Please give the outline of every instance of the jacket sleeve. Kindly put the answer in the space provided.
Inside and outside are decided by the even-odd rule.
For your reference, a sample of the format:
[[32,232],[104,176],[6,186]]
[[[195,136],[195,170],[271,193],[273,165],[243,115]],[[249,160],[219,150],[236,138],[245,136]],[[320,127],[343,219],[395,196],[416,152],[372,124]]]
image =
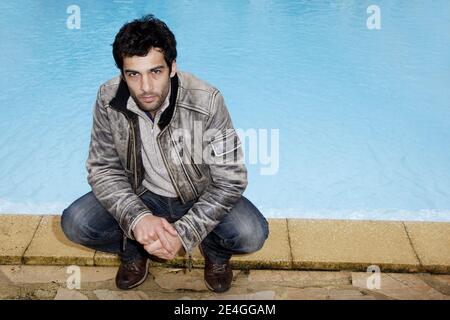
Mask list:
[[94,194],[102,205],[118,222],[127,237],[134,239],[132,230],[141,217],[147,214],[151,214],[150,210],[134,192],[116,150],[107,111],[108,107],[102,99],[102,87],[100,87],[97,97],[93,112],[93,124],[88,158],[86,162],[86,168],[88,172],[88,181]]
[[[212,141],[207,141],[205,147],[212,151],[212,158],[209,162],[209,169],[211,178],[211,182],[191,208],[184,216],[174,223],[175,230],[176,229],[183,244],[184,249],[189,252],[203,240],[219,223],[240,199],[247,185],[247,171],[243,159],[243,155],[241,145],[238,137],[233,127],[231,119],[222,95],[217,91],[214,96],[212,104],[211,115],[206,125],[205,131],[215,131],[220,134],[212,139]],[[226,142],[220,137],[227,137]],[[236,143],[228,143],[233,140]]]

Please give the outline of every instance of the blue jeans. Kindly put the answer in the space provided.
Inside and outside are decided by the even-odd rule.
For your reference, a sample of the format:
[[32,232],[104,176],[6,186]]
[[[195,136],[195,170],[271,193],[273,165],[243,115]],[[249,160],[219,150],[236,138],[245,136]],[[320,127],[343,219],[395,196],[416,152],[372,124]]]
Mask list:
[[[100,203],[91,191],[74,202],[63,211],[61,222],[62,229],[67,237],[74,242],[95,250],[118,254],[123,262],[129,261],[148,256],[142,245],[134,240],[128,239],[124,251],[122,248],[123,232],[114,218]],[[259,250],[263,245],[269,234],[267,221],[256,207],[245,197],[241,197],[233,208],[207,237],[201,243],[203,251],[212,262],[219,263],[226,262],[234,253],[250,253]],[[173,223],[187,213],[195,201],[191,201],[184,204],[177,198],[169,198],[158,195],[149,190],[140,196],[145,205],[157,216],[162,217]]]

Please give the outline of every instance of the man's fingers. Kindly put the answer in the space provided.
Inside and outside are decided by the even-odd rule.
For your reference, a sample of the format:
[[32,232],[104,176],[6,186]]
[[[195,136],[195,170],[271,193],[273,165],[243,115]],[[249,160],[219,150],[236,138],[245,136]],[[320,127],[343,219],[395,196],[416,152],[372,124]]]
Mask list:
[[151,253],[162,248],[161,244],[162,243],[158,240],[144,246],[145,250]]
[[159,239],[163,248],[172,253],[173,249],[165,234],[165,231],[162,229],[158,229],[157,232]]
[[158,239],[155,237],[151,238],[153,237],[145,236],[141,236],[140,238],[136,238],[137,241],[142,244],[145,245],[152,243]]
[[169,260],[173,259],[173,255],[162,248],[163,249],[157,250],[152,254],[164,259]]
[[174,227],[165,219],[163,219],[163,225],[166,231],[167,231],[174,236],[177,236],[178,234],[178,233]]
[[160,252],[159,251],[154,253],[154,255],[160,258],[167,260],[171,260],[171,254],[169,253],[165,250]]
[[135,239],[140,243],[144,245],[152,242],[157,240],[158,238],[153,230],[147,231],[140,228],[136,230],[135,235]]
[[150,254],[158,257],[164,259],[168,260],[172,259],[172,256],[168,251],[161,247],[161,248],[154,250],[150,250],[147,245],[146,247],[144,247]]

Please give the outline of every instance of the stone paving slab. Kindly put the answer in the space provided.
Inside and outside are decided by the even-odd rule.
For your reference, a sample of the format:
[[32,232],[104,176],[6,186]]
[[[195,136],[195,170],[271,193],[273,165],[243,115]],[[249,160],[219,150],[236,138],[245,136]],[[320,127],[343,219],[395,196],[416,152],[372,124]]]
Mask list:
[[147,294],[145,292],[136,290],[137,291],[122,291],[100,290],[95,290],[94,293],[97,296],[98,300],[148,300],[149,298]]
[[424,268],[427,272],[438,273],[450,273],[450,223],[422,222],[405,222],[406,229],[411,239],[414,248]]
[[420,278],[430,286],[445,295],[450,296],[450,275],[446,275],[426,274],[422,274],[421,273]]
[[450,296],[442,293],[431,286],[427,282],[423,280],[421,274],[382,273],[380,275],[380,279],[378,283],[368,281],[369,273],[353,272],[352,275],[352,282],[353,286],[381,294],[391,299],[408,300],[449,300]]
[[333,288],[328,290],[327,299],[332,300],[376,300],[376,297],[372,296],[373,295],[368,295],[361,291],[356,288]]
[[278,297],[279,300],[327,300],[328,294],[328,288],[295,288],[287,287],[282,290]]
[[293,267],[301,269],[332,270],[344,270],[365,271],[369,265],[378,265],[382,271],[409,272],[416,272],[422,269],[411,245],[402,222],[380,221],[340,220],[314,220],[288,219],[288,224],[293,260]]
[[21,288],[17,285],[12,282],[5,273],[0,270],[0,300],[5,299],[9,299],[17,297],[20,297],[21,292]]
[[265,284],[270,283],[283,283],[288,284],[292,287],[305,288],[315,286],[326,286],[349,285],[351,284],[351,272],[337,271],[339,272],[325,271],[300,271],[288,270],[284,271],[278,270],[251,270],[248,277],[249,282],[256,283],[260,282]]
[[[5,278],[12,283],[17,285],[26,284],[31,284],[54,283],[65,284],[69,277],[75,273],[73,268],[79,266],[46,266],[24,265],[0,265],[0,274],[3,274]],[[85,283],[101,281],[106,281],[114,279],[117,271],[116,267],[103,268],[87,267],[79,267],[81,283]]]
[[[9,265],[0,267],[0,299],[29,299],[38,300],[59,299],[120,300],[175,299],[194,300],[210,299],[219,300],[225,299],[268,300],[278,299],[297,300],[354,300],[399,299],[446,300],[450,299],[450,276],[423,274],[381,273],[380,289],[368,289],[367,284],[369,273],[351,273],[351,284],[347,272],[319,272],[280,270],[270,273],[265,270],[235,271],[232,287],[228,292],[221,294],[210,292],[202,283],[203,277],[202,270],[194,269],[191,273],[175,268],[167,268],[151,267],[148,279],[140,286],[131,290],[123,291],[116,288],[114,282],[116,267],[100,267],[80,266],[81,281],[79,290],[67,288],[67,280],[66,266]],[[273,276],[267,281],[262,281],[266,276]]]
[[34,215],[0,215],[0,264],[17,264],[21,263],[23,254],[30,243],[42,217]]
[[56,295],[54,298],[54,300],[89,300],[87,296],[83,294],[76,290],[74,290],[63,288],[59,288]]
[[181,289],[179,290],[202,291],[207,291],[207,288],[204,282],[203,277],[203,270],[198,269],[194,269],[190,272],[180,268],[150,268],[150,272],[155,282],[160,288],[170,290],[174,290]]
[[272,291],[269,290],[265,291],[261,291],[253,293],[240,294],[236,294],[232,295],[228,294],[216,295],[212,297],[205,299],[206,300],[274,300],[276,296],[276,295],[275,291]]
[[48,215],[43,217],[34,236],[34,237],[25,253],[24,252],[23,260],[25,264],[56,265],[94,265],[94,255],[95,251],[86,248],[75,244],[66,238],[60,226],[61,216]]

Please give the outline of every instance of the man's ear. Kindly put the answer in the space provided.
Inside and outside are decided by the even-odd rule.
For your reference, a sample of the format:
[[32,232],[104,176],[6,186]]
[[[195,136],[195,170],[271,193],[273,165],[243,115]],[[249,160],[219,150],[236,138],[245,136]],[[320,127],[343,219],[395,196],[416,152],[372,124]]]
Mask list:
[[170,76],[171,78],[175,76],[173,75],[175,75],[177,71],[177,67],[176,60],[173,60],[172,63]]

